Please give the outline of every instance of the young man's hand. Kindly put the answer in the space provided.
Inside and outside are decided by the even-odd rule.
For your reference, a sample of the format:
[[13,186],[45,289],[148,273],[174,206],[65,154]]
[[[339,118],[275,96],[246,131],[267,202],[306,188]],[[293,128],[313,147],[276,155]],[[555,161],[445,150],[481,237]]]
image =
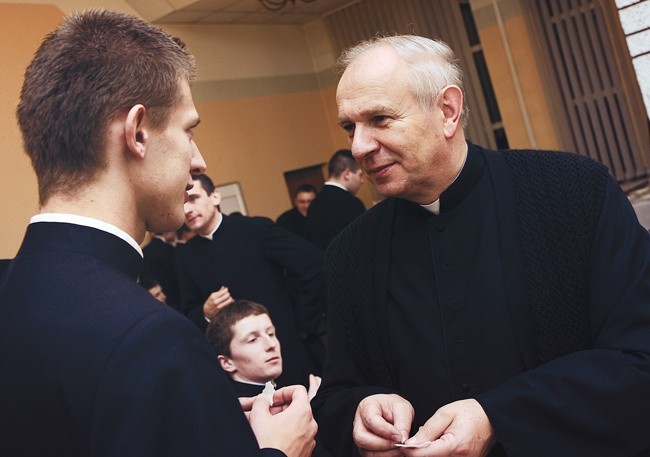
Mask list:
[[231,296],[229,291],[227,287],[223,286],[220,289],[210,295],[204,303],[203,308],[204,315],[208,320],[212,319],[218,310],[233,303],[235,301]]

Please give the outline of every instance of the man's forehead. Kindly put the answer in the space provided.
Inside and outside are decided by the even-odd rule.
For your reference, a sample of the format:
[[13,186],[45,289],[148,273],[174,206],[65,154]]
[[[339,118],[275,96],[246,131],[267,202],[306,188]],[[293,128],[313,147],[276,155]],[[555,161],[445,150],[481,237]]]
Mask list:
[[346,79],[342,78],[337,89],[336,99],[340,114],[344,117],[352,115],[357,116],[370,116],[384,112],[388,108],[397,103],[408,93],[408,86],[399,82],[403,82],[402,75],[397,73],[401,70],[396,67],[392,69],[369,70],[372,74],[368,73],[365,77],[361,72]]
[[200,180],[194,179],[193,180],[193,187],[188,191],[189,195],[198,194],[208,194],[206,189],[203,186]]
[[260,328],[265,330],[267,328],[272,326],[272,323],[268,314],[261,314],[255,315],[251,314],[251,315],[245,317],[236,322],[234,326],[234,334],[240,336],[245,336],[249,334],[254,333],[260,330]]

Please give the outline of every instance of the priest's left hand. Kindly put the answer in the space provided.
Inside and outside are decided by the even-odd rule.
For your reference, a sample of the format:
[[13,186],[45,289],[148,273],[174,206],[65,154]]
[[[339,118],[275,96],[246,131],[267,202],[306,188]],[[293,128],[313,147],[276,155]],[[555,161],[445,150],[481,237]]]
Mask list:
[[419,430],[416,434],[405,442],[406,445],[422,444],[430,442],[426,447],[418,448],[400,448],[406,457],[429,457],[448,456],[485,457],[495,442],[494,430],[488,418],[480,404],[475,399],[467,399],[451,403],[440,408]]

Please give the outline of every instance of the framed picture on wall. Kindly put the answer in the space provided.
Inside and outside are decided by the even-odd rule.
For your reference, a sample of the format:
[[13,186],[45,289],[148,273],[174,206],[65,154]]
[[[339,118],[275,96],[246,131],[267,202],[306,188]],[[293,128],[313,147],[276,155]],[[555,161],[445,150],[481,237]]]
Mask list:
[[228,215],[235,213],[239,213],[243,215],[247,215],[247,212],[242,190],[239,182],[233,182],[217,185],[216,188],[221,195],[221,199],[220,208],[222,213]]

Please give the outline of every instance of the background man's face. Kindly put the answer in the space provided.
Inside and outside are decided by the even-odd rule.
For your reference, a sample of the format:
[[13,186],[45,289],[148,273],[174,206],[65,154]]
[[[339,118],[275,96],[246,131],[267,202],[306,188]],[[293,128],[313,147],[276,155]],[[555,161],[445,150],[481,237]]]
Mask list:
[[364,181],[362,168],[358,168],[355,172],[350,171],[349,181],[348,185],[348,189],[350,193],[355,194],[357,193]]
[[163,291],[161,285],[157,285],[147,290],[155,298],[163,303],[167,304],[166,300],[167,298]]
[[231,374],[235,380],[262,383],[270,381],[278,377],[282,372],[282,361],[280,347],[280,343],[277,338],[274,327],[268,314],[248,316],[237,322],[233,328],[233,337],[230,345],[231,353],[230,362],[236,371]]
[[188,201],[184,204],[185,216],[185,224],[189,229],[198,233],[205,234],[209,232],[211,223],[215,221],[218,203],[218,193],[214,192],[209,196],[199,181],[194,181],[194,187],[188,191]]
[[316,196],[315,192],[299,192],[296,196],[294,200],[295,206],[302,216],[306,217],[309,206]]

